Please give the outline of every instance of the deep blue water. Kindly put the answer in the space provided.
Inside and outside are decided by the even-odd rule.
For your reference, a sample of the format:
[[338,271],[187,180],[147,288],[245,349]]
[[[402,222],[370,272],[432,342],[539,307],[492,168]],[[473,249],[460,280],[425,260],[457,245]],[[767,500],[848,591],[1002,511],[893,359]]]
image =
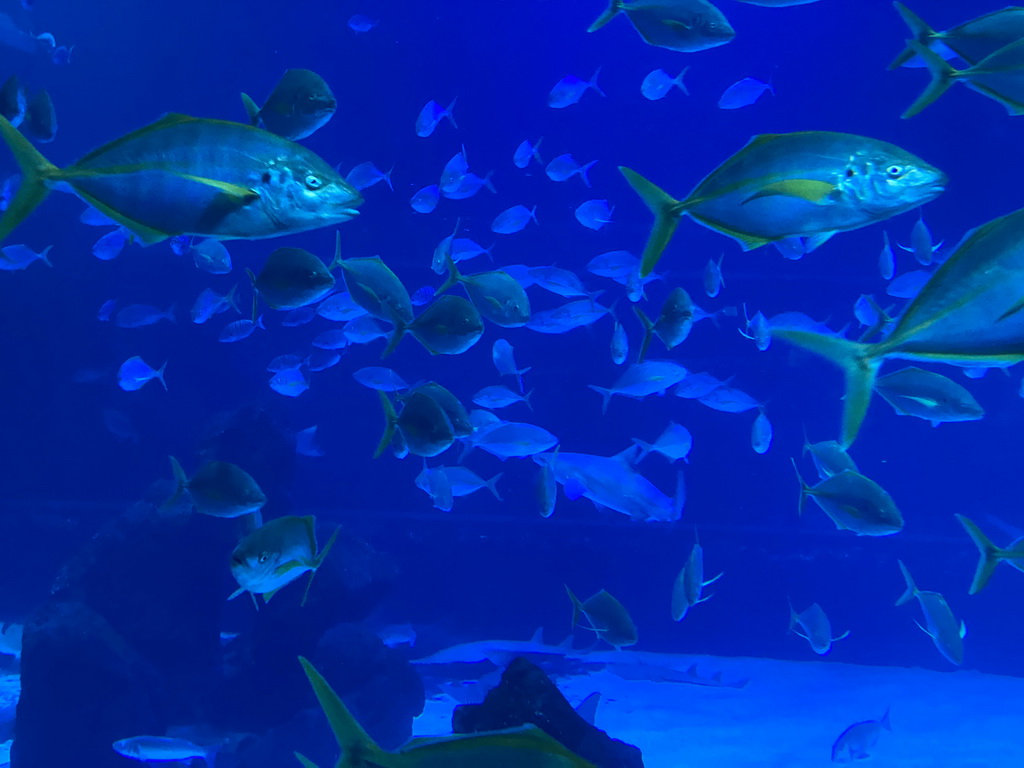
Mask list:
[[[70,195],[52,195],[12,240],[51,250],[53,266],[0,275],[2,333],[0,471],[0,619],[24,621],[46,597],[57,569],[111,516],[169,481],[168,454],[195,468],[226,413],[257,411],[279,428],[283,449],[262,465],[268,516],[314,511],[322,524],[337,521],[396,559],[402,575],[375,615],[378,623],[413,623],[424,651],[469,638],[528,636],[537,625],[558,636],[570,627],[563,582],[585,595],[606,587],[631,610],[643,649],[808,659],[807,645],[787,632],[787,595],[797,606],[820,602],[839,631],[853,630],[828,658],[849,662],[951,668],[911,621],[911,609],[892,607],[904,587],[895,560],[904,559],[922,588],[940,591],[968,626],[966,668],[1024,675],[1018,640],[1024,625],[1015,605],[1020,575],[1003,566],[981,596],[966,595],[977,554],[952,514],[968,514],[990,529],[986,512],[1019,526],[1020,373],[992,371],[976,382],[944,370],[971,390],[988,412],[983,421],[941,425],[898,416],[877,397],[852,452],[862,470],[888,490],[904,512],[907,528],[897,536],[872,540],[837,531],[812,503],[800,519],[790,456],[799,456],[805,430],[814,440],[837,437],[843,383],[837,369],[778,341],[762,354],[738,333],[738,318],[700,323],[682,346],[652,353],[733,381],[764,403],[776,435],[766,456],[750,450],[751,413],[723,414],[677,398],[613,399],[605,417],[587,384],[610,385],[621,372],[609,359],[610,318],[562,336],[488,326],[480,343],[459,357],[431,357],[411,338],[386,362],[408,381],[435,379],[464,399],[498,379],[489,356],[495,338],[508,338],[534,392],[532,414],[516,404],[504,416],[542,425],[568,450],[611,456],[636,437],[651,441],[674,419],[695,435],[680,523],[643,523],[561,496],[553,519],[540,519],[534,498],[535,463],[474,453],[466,464],[486,478],[501,470],[501,505],[484,491],[439,514],[414,483],[420,459],[370,458],[384,422],[374,393],[352,381],[351,371],[378,363],[382,342],[347,350],[339,366],[312,375],[310,391],[293,400],[270,391],[264,365],[277,354],[303,351],[328,321],[288,329],[268,310],[267,329],[237,344],[217,343],[226,315],[197,327],[186,314],[202,287],[251,295],[243,267],[257,268],[275,246],[293,244],[330,259],[333,228],[269,241],[229,241],[235,271],[223,277],[201,272],[162,245],[128,248],[116,261],[99,262],[88,252],[99,232],[77,222],[83,204]],[[601,2],[237,2],[37,1],[29,23],[75,47],[69,67],[0,48],[0,78],[13,71],[32,88],[46,86],[56,106],[61,130],[43,153],[59,166],[170,111],[241,121],[240,90],[261,101],[286,68],[305,67],[322,74],[340,100],[334,119],[303,143],[344,170],[368,159],[393,172],[394,191],[374,185],[357,219],[341,226],[343,256],[380,255],[410,289],[440,281],[429,269],[434,246],[461,220],[460,234],[494,246],[494,264],[556,265],[575,271],[615,307],[635,349],[641,332],[620,286],[584,271],[592,256],[615,249],[642,250],[651,216],[614,167],[629,164],[680,197],[755,134],[808,130],[842,131],[892,141],[947,172],[949,189],[922,212],[937,240],[955,244],[968,229],[1019,207],[1020,127],[998,104],[958,87],[912,121],[898,118],[927,82],[923,69],[886,70],[907,32],[889,3],[834,0],[779,10],[720,0],[738,36],[730,45],[689,55],[645,46],[623,18],[588,36]],[[889,221],[838,236],[800,261],[786,261],[771,247],[743,253],[733,241],[684,219],[661,264],[668,280],[648,286],[647,314],[655,313],[670,288],[682,284],[706,310],[745,305],[769,315],[796,309],[841,327],[860,293],[885,294],[876,264],[884,231],[907,244],[915,213]],[[408,207],[412,192],[431,182],[461,145],[477,173],[492,170],[495,189],[420,216]],[[691,545],[699,528],[708,573],[726,572],[710,599],[677,626],[668,615],[668,590]],[[517,143],[542,136],[544,161],[565,151],[594,166],[589,191],[576,179],[556,185],[537,164],[522,172],[510,163]],[[114,297],[121,303],[177,304],[179,322],[129,330],[95,320],[98,305]],[[136,353],[156,366],[167,360],[167,392],[154,383],[135,393],[118,389],[113,371]],[[727,85],[745,77],[772,78],[776,93],[741,111],[718,110],[717,100]],[[550,87],[570,72],[587,80],[598,66],[605,99],[591,92],[567,110],[546,107]],[[689,94],[648,102],[638,90],[643,76],[659,66],[674,75],[686,65]],[[508,237],[489,232],[492,216],[516,202],[536,207],[540,224]],[[1000,4],[935,1],[920,12],[940,30]],[[445,104],[456,98],[457,131],[444,121],[429,139],[414,135],[414,119],[429,98]],[[596,233],[579,226],[571,211],[590,197],[610,200],[615,222]],[[289,434],[316,423],[324,458],[295,457],[288,448]],[[103,427],[104,408],[124,412],[142,439],[137,445],[119,440]],[[715,300],[702,295],[701,271],[724,252],[725,289]],[[639,468],[669,494],[676,470],[654,455]],[[225,626],[247,626],[252,604],[240,600],[225,607]],[[374,30],[355,35],[345,23],[357,11],[380,20]],[[534,310],[557,306],[562,299],[530,289]],[[234,588],[224,556],[223,579],[210,588],[228,594]],[[95,383],[73,381],[82,368],[104,372]],[[897,251],[898,272],[916,268],[910,255]],[[17,170],[3,151],[0,179]],[[463,271],[490,268],[478,258]]]

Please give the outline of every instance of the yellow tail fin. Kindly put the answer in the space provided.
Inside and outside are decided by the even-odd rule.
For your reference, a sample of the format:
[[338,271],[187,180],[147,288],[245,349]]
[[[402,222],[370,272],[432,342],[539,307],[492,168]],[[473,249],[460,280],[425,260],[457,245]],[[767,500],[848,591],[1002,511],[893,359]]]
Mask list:
[[22,179],[17,193],[0,220],[0,242],[4,241],[14,230],[45,198],[49,192],[47,181],[60,170],[48,161],[7,119],[0,115],[0,136],[10,149],[21,171]]

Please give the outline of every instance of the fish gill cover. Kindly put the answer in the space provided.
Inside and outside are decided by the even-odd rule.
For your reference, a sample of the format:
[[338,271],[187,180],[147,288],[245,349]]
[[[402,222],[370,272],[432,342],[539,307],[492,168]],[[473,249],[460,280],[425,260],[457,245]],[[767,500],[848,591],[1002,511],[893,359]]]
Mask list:
[[[163,3],[0,0],[0,309],[3,325],[0,536],[4,670],[23,687],[13,751],[15,768],[169,759],[258,767],[261,753],[289,765],[294,749],[325,765],[338,755],[292,721],[315,702],[295,658],[309,656],[382,750],[396,750],[413,734],[450,735],[450,723],[410,718],[467,698],[467,672],[408,662],[451,647],[482,691],[517,654],[564,678],[598,668],[628,680],[695,683],[708,691],[758,674],[711,660],[665,672],[652,659],[681,654],[981,672],[1024,676],[1015,598],[1024,561],[1018,487],[1024,348],[1024,234],[1016,118],[1024,109],[1024,11],[993,2],[853,3],[836,0],[657,0],[511,3],[279,0]],[[838,675],[815,713],[797,709],[772,745],[797,765],[880,753],[925,758],[936,745],[907,731],[906,703]],[[639,745],[649,766],[714,763],[687,731],[668,753],[641,714],[660,700],[652,691],[617,694],[635,707],[600,726]],[[99,689],[113,704],[72,718],[66,707]],[[939,676],[926,678],[924,699],[944,696]],[[982,735],[970,737],[962,758],[985,753]],[[0,742],[14,735],[13,713],[0,719]],[[817,722],[830,739],[800,732],[800,722]]]

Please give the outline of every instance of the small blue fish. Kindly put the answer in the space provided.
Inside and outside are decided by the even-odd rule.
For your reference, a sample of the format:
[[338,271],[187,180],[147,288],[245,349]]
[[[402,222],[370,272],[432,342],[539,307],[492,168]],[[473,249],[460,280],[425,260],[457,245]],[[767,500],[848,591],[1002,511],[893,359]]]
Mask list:
[[276,392],[285,396],[294,398],[309,390],[309,383],[304,373],[300,369],[294,368],[278,372],[269,380],[269,386]]
[[167,361],[156,371],[138,356],[133,356],[124,362],[120,367],[118,373],[118,384],[123,391],[136,391],[140,389],[151,380],[158,379],[166,391],[167,385],[164,377]]
[[351,344],[367,344],[375,340],[388,337],[389,333],[380,326],[375,318],[367,314],[349,321],[343,328],[343,332]]
[[597,79],[600,72],[599,66],[589,81],[584,81],[574,75],[568,75],[555,84],[548,96],[548,106],[554,108],[564,108],[578,103],[586,91],[592,89],[602,96],[606,96],[597,83]]
[[576,274],[568,270],[553,266],[531,267],[528,272],[530,284],[534,284],[550,292],[567,298],[592,297],[596,298],[601,292],[588,292]]
[[320,457],[324,455],[323,451],[320,447],[316,440],[317,425],[315,425],[295,432],[295,437],[296,445],[295,449],[297,454],[309,457]]
[[409,385],[394,371],[385,367],[372,366],[359,369],[353,373],[353,378],[362,385],[371,389],[384,392],[398,392],[408,389]]
[[612,387],[607,388],[589,384],[589,388],[602,395],[602,414],[606,413],[611,397],[619,395],[640,399],[652,394],[664,395],[666,390],[684,379],[688,373],[684,367],[671,361],[650,361],[634,364],[624,371]]
[[307,324],[313,320],[317,315],[317,308],[310,305],[301,307],[285,312],[282,318],[281,325],[285,327],[296,327]]
[[51,61],[56,66],[68,66],[71,62],[71,56],[75,46],[73,45],[69,46],[61,45],[54,48],[51,54]]
[[261,315],[255,322],[250,319],[243,319],[232,322],[223,328],[218,337],[218,341],[225,343],[233,343],[244,339],[250,336],[257,328],[262,329],[266,329]]
[[330,321],[345,322],[367,314],[366,310],[355,303],[348,292],[341,292],[332,295],[322,301],[316,309],[314,313]]
[[5,179],[0,189],[0,212],[6,211],[17,192],[20,186],[21,175],[15,174]]
[[175,313],[176,305],[172,304],[166,311],[150,305],[140,304],[132,304],[121,309],[117,314],[115,320],[116,325],[123,328],[135,328],[153,325],[165,320],[176,323]]
[[770,448],[773,437],[773,429],[771,424],[767,417],[763,408],[761,408],[752,426],[751,433],[751,445],[754,451],[759,454],[765,454]]
[[913,253],[916,260],[923,266],[930,266],[936,259],[937,253],[945,241],[935,245],[930,231],[922,218],[919,218],[912,228],[911,239],[911,246],[909,247],[898,244],[902,250]]
[[232,269],[232,262],[229,252],[222,242],[213,238],[206,238],[195,243],[190,249],[196,269],[213,274],[229,274]]
[[79,216],[79,221],[87,226],[100,227],[113,227],[118,226],[118,223],[92,206],[88,206]]
[[540,145],[543,137],[542,137],[532,144],[528,139],[521,142],[516,149],[513,156],[513,162],[516,167],[522,169],[526,169],[532,160],[539,164],[543,164],[538,151]]
[[424,187],[417,191],[410,200],[410,204],[414,211],[425,214],[433,212],[439,203],[440,195],[439,188],[437,184]]
[[761,403],[745,392],[729,385],[723,384],[701,397],[697,398],[699,402],[711,408],[722,412],[737,413],[764,407]]
[[418,114],[415,125],[417,135],[421,137],[430,137],[442,119],[448,119],[454,129],[458,128],[453,115],[453,109],[457,100],[453,99],[446,109],[433,100],[429,101]]
[[688,429],[674,422],[669,422],[666,428],[653,444],[634,438],[632,443],[641,449],[631,464],[637,464],[652,452],[660,453],[673,464],[680,459],[689,464],[688,456],[692,449],[693,441],[692,435]]
[[684,77],[690,67],[685,67],[675,79],[661,69],[657,69],[649,73],[641,83],[641,94],[649,100],[659,100],[667,96],[672,87],[676,87],[686,95],[690,95],[684,83]]
[[192,237],[189,235],[178,235],[168,239],[169,246],[174,254],[179,257],[183,256],[190,251],[192,243]]
[[483,388],[473,395],[472,402],[481,407],[493,410],[503,408],[521,402],[532,410],[529,400],[533,390],[525,394],[516,393],[503,385],[491,385]]
[[614,364],[619,365],[624,364],[628,357],[629,351],[629,346],[628,337],[623,327],[619,321],[615,320],[610,346],[611,358]]
[[374,163],[369,161],[356,165],[345,178],[346,182],[358,190],[362,191],[382,181],[393,191],[393,187],[391,178],[394,168],[385,173],[376,167]]
[[267,371],[275,373],[279,373],[287,370],[300,369],[305,363],[305,359],[299,355],[289,354],[282,354],[272,359],[267,366]]
[[424,306],[432,301],[435,295],[435,289],[431,286],[423,286],[412,293],[410,299],[413,306]]
[[102,304],[97,313],[97,319],[102,322],[109,322],[111,314],[116,304],[116,299],[109,299]]
[[879,269],[881,276],[884,280],[891,280],[895,272],[895,260],[893,252],[891,248],[887,232],[883,230],[884,245],[879,257]]
[[498,214],[492,223],[491,230],[496,233],[503,234],[509,234],[516,233],[524,229],[531,219],[539,225],[535,214],[536,206],[529,210],[524,205],[515,205]]
[[871,757],[870,751],[876,746],[883,730],[892,731],[888,709],[879,720],[871,720],[854,723],[842,732],[833,745],[831,753],[831,761],[835,763],[848,763],[865,760]]
[[446,164],[442,172],[439,183],[440,188],[443,193],[452,190],[457,189],[463,178],[469,171],[469,167],[464,148],[464,149],[452,157]]
[[588,175],[588,171],[598,160],[593,161],[581,166],[570,153],[566,153],[555,158],[549,162],[545,169],[546,174],[552,181],[563,182],[575,175],[579,175],[587,188],[592,187]]
[[312,345],[318,349],[331,350],[345,349],[351,343],[343,329],[331,329],[322,332],[313,339]]
[[575,209],[575,216],[579,223],[588,228],[596,231],[599,230],[607,224],[611,223],[611,217],[613,210],[609,205],[607,199],[595,199],[584,202]]
[[38,260],[52,268],[52,264],[49,260],[48,255],[53,246],[48,246],[42,251],[37,253],[27,246],[22,244],[17,244],[0,248],[0,271],[16,271],[25,269]]
[[910,299],[916,297],[924,286],[932,276],[931,272],[924,270],[916,270],[904,273],[893,279],[888,285],[886,289],[886,293],[891,296],[898,298]]
[[227,294],[222,296],[210,288],[205,288],[196,299],[191,310],[191,317],[194,324],[203,324],[215,315],[225,312],[230,308],[241,314],[235,298],[237,286],[233,286]]
[[334,350],[314,349],[306,359],[306,365],[309,370],[313,372],[317,372],[329,369],[341,361],[341,354]]
[[724,286],[724,280],[721,269],[721,265],[724,258],[724,253],[717,263],[712,259],[709,259],[703,274],[703,281],[705,292],[709,297],[713,298],[718,296],[722,287]]
[[113,260],[119,256],[126,246],[130,238],[130,233],[122,227],[119,227],[101,237],[92,245],[91,253],[98,259],[105,261]]
[[719,100],[719,108],[728,110],[737,109],[751,105],[758,101],[764,92],[768,91],[775,94],[772,84],[763,82],[753,78],[745,78],[728,87]]
[[770,345],[771,341],[771,329],[767,320],[759,310],[753,317],[746,320],[746,331],[740,330],[741,335],[755,342],[755,345],[759,351],[766,351]]
[[445,187],[442,192],[446,198],[458,200],[467,199],[477,194],[482,188],[486,188],[493,193],[497,192],[491,181],[493,171],[481,177],[471,172],[467,173],[459,179],[458,183]]
[[707,395],[726,383],[706,372],[690,373],[679,383],[674,391],[675,396],[686,399],[698,399]]
[[352,31],[358,34],[365,33],[377,26],[378,21],[361,14],[354,14],[348,20],[347,25]]
[[475,441],[475,445],[503,460],[510,458],[523,458],[545,452],[558,445],[558,439],[550,432],[540,427],[525,423],[508,422],[489,430]]
[[513,347],[507,340],[499,338],[494,343],[492,347],[492,360],[495,367],[500,376],[516,376],[519,392],[523,392],[522,374],[530,371],[532,367],[518,368],[515,361]]
[[599,304],[591,299],[580,299],[550,310],[544,310],[532,313],[531,317],[525,326],[534,331],[547,334],[562,334],[579,327],[590,325],[610,313],[610,309]]

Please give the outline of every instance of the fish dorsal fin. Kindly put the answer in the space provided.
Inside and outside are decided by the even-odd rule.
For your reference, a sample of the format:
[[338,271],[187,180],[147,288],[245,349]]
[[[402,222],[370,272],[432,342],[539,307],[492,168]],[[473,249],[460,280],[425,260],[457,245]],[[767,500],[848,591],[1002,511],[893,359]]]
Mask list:
[[543,626],[535,628],[536,629],[531,636],[529,642],[536,645],[543,645]]
[[836,189],[835,185],[828,182],[812,179],[785,179],[762,186],[756,193],[744,200],[741,204],[745,205],[757,199],[766,197],[777,196],[792,197],[815,203],[819,203],[827,199],[830,194]]
[[967,633],[966,623],[962,620],[961,620],[959,632],[959,635],[961,639],[965,638]]
[[155,121],[108,143],[83,156],[70,170],[76,166],[97,158],[110,151],[122,145],[135,140],[145,134],[196,121],[200,119],[188,115],[172,112],[164,115]]
[[836,637],[830,638],[833,643],[846,638],[851,634],[851,630],[847,630],[847,631]]
[[934,639],[934,637],[931,632],[922,625],[914,618],[915,625],[916,624],[920,630],[930,637]]

